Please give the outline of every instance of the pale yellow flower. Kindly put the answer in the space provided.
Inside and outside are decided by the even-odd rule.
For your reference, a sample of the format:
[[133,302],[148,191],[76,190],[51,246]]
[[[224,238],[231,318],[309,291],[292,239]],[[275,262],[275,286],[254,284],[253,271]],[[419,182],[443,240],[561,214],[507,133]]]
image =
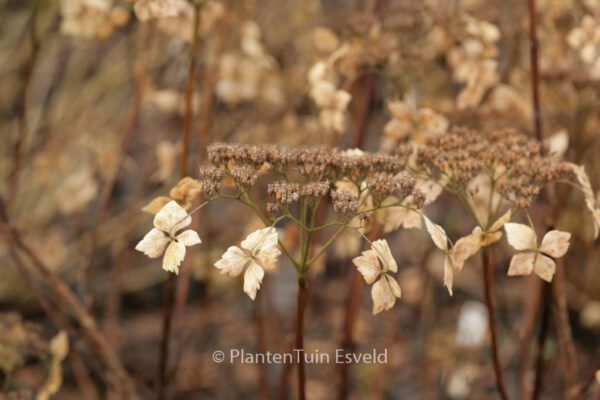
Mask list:
[[142,240],[134,248],[151,258],[158,258],[164,253],[162,268],[166,271],[178,274],[180,265],[184,258],[186,253],[186,246],[190,246],[201,243],[199,236],[195,231],[189,230],[179,233],[178,232],[191,224],[191,215],[175,201],[170,201],[155,215],[154,222],[154,228],[148,232]]
[[508,272],[508,276],[530,275],[533,271],[541,278],[546,281],[550,282],[555,272],[556,266],[553,258],[560,258],[567,252],[571,235],[570,233],[556,230],[549,231],[544,237],[540,246],[537,245],[537,237],[533,229],[526,225],[515,223],[508,223],[504,226],[506,231],[509,244],[516,250],[521,252],[512,257]]
[[265,270],[273,270],[277,264],[277,260],[281,253],[277,246],[278,244],[278,235],[277,230],[273,227],[268,227],[256,231],[247,236],[241,243],[241,247],[233,246],[229,247],[220,260],[214,264],[222,273],[232,277],[237,277],[245,267],[246,269],[244,276],[244,290],[253,301],[257,292],[261,285]]
[[364,278],[367,284],[373,284],[371,293],[373,304],[373,315],[393,307],[397,298],[401,298],[401,290],[398,283],[388,272],[397,273],[397,265],[392,255],[386,240],[381,239],[373,242],[371,249],[363,252],[361,256],[354,258],[353,262]]

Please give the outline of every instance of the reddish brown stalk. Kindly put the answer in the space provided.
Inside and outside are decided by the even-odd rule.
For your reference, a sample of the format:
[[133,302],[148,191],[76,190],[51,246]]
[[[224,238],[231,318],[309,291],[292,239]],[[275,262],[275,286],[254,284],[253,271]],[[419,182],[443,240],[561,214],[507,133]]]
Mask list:
[[488,310],[488,319],[491,338],[493,366],[496,379],[496,385],[499,393],[502,399],[506,400],[509,398],[504,379],[499,356],[498,339],[497,328],[493,300],[493,288],[494,272],[490,249],[484,248],[482,252],[482,256],[484,279],[485,302]]
[[526,287],[523,298],[523,318],[520,347],[521,351],[519,376],[520,398],[525,400],[531,398],[531,387],[529,383],[529,373],[531,368],[530,361],[530,349],[532,341],[534,337],[539,309],[543,305],[542,286],[544,282],[536,276],[531,276],[527,278]]
[[357,85],[359,89],[355,95],[355,99],[353,103],[353,115],[355,115],[354,123],[355,129],[355,136],[354,147],[358,148],[362,148],[365,142],[367,131],[367,127],[370,114],[370,107],[375,94],[375,90],[377,86],[379,75],[372,73],[366,75],[359,81]]
[[193,120],[193,97],[195,84],[196,66],[197,61],[196,56],[198,50],[199,40],[199,31],[201,15],[201,6],[196,5],[194,9],[194,16],[193,31],[189,55],[189,61],[185,97],[185,111],[183,120],[182,151],[180,163],[180,174],[182,178],[188,175],[188,163],[190,138]]
[[61,304],[69,308],[93,348],[97,352],[109,373],[109,378],[118,392],[128,399],[139,399],[134,383],[109,342],[99,329],[94,318],[78,300],[76,296],[67,285],[52,272],[23,240],[19,231],[11,223],[7,214],[4,200],[0,198],[0,221],[4,226],[10,237],[11,242],[28,256],[36,270],[49,286],[53,294]]
[[[193,119],[193,98],[196,67],[196,54],[198,45],[200,21],[201,17],[201,5],[195,5],[194,12],[194,19],[192,39],[189,55],[189,62],[186,87],[185,100],[185,111],[183,123],[182,146],[180,165],[180,179],[188,175],[188,170],[190,142],[190,136]],[[160,352],[159,363],[159,384],[157,392],[159,400],[165,399],[166,397],[168,382],[168,367],[170,343],[170,339],[172,332],[175,300],[176,280],[174,274],[169,274],[164,286],[163,293],[163,319]]]
[[[218,61],[225,50],[225,46],[228,32],[226,19],[222,18],[219,24],[219,30],[217,35],[213,53],[208,59],[214,61],[204,70],[202,81],[202,90],[204,94],[204,98],[202,103],[198,120],[198,161],[201,165],[206,159],[206,149],[210,143],[212,126],[214,121],[215,91],[219,76],[219,66]],[[176,315],[181,315],[188,298],[191,278],[191,269],[188,264],[184,264],[181,270],[180,282],[177,289],[176,306]],[[206,278],[205,284],[208,292],[210,285],[210,280],[211,262],[210,257],[212,246],[212,238],[206,233],[210,232],[210,216],[207,212],[202,227],[201,237],[203,238],[207,262],[205,266]],[[202,210],[197,211],[196,221],[202,219]],[[227,11],[223,14],[227,16]],[[227,4],[223,5],[227,8]]]
[[539,399],[542,392],[542,386],[544,375],[544,361],[546,343],[548,335],[549,325],[551,294],[551,285],[545,282],[543,284],[541,302],[541,306],[543,309],[540,331],[538,335],[538,350],[536,364],[536,373],[533,394],[532,399]]
[[23,90],[18,117],[18,135],[14,145],[12,165],[9,180],[10,187],[9,198],[11,200],[17,195],[18,189],[18,178],[23,156],[23,148],[28,132],[28,125],[27,123],[29,99],[34,70],[40,46],[40,41],[37,34],[37,18],[41,1],[36,1],[34,4],[30,21],[29,37],[31,50],[31,56],[24,66],[23,76],[24,76]]
[[532,91],[534,119],[535,133],[538,141],[543,142],[543,136],[541,116],[541,109],[539,91],[539,69],[538,56],[539,44],[537,36],[536,9],[536,5],[535,0],[528,0],[529,22],[530,57]]
[[295,344],[294,349],[296,353],[298,364],[297,385],[298,383],[298,400],[305,400],[306,396],[305,389],[305,366],[303,350],[304,352],[304,318],[307,295],[307,284],[305,278],[301,277],[298,281],[297,304],[295,335]]
[[[257,341],[257,347],[260,354],[266,354],[267,350],[264,327],[264,318],[261,306],[261,299],[266,294],[264,282],[263,285],[262,291],[263,296],[260,296],[255,300],[253,317]],[[259,366],[259,388],[262,398],[266,400],[270,399],[268,384],[266,363]]]

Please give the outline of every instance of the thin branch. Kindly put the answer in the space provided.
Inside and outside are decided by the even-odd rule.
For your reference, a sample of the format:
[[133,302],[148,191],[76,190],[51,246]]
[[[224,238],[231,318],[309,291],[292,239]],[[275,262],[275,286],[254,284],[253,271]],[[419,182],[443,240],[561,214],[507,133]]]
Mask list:
[[18,229],[12,225],[8,216],[4,200],[0,197],[0,221],[5,227],[10,237],[12,243],[26,254],[39,274],[43,277],[56,298],[70,310],[90,343],[99,355],[112,378],[112,383],[120,394],[129,399],[139,399],[134,383],[129,374],[123,366],[114,349],[98,327],[95,319],[79,301],[73,291],[49,269],[36,254],[24,241]]

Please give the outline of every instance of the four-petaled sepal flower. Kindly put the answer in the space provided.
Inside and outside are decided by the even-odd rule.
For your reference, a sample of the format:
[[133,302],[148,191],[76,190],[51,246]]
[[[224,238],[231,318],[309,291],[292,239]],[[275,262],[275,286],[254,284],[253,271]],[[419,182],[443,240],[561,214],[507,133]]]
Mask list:
[[277,247],[278,241],[278,237],[277,230],[273,227],[268,227],[256,231],[247,236],[245,240],[241,242],[241,247],[233,246],[229,247],[220,260],[214,264],[222,273],[232,277],[237,277],[245,267],[246,269],[244,276],[244,290],[253,301],[257,292],[261,285],[265,270],[271,270],[275,268],[277,264],[277,259],[281,253]]
[[555,272],[556,266],[553,258],[560,258],[567,252],[571,233],[554,230],[547,232],[544,237],[540,246],[537,245],[537,237],[533,229],[526,225],[515,223],[506,223],[505,227],[508,243],[516,250],[521,252],[512,257],[507,275],[511,276],[528,275],[534,272],[542,279],[549,282],[551,281]]
[[189,230],[179,233],[178,232],[191,224],[191,216],[175,201],[170,201],[155,215],[154,222],[154,228],[148,232],[140,242],[134,248],[151,258],[158,258],[164,253],[162,268],[166,271],[178,274],[180,265],[184,258],[186,253],[186,246],[190,246],[201,243],[199,236],[195,231]]
[[373,315],[393,307],[397,298],[401,298],[401,290],[398,283],[388,272],[397,272],[397,265],[392,255],[386,240],[380,240],[373,241],[371,249],[363,252],[361,256],[354,258],[353,262],[368,284],[373,284],[371,293],[373,304]]

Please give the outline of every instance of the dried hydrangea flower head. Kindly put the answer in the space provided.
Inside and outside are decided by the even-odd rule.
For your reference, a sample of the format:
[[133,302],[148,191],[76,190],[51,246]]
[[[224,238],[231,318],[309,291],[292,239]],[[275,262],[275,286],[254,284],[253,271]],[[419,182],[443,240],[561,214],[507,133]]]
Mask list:
[[571,233],[554,230],[547,232],[542,241],[541,245],[537,245],[537,237],[534,230],[530,227],[526,225],[515,223],[506,223],[505,228],[509,244],[520,253],[514,255],[511,261],[508,272],[508,276],[528,275],[534,272],[541,278],[546,281],[550,282],[556,270],[556,266],[553,258],[559,258],[564,256],[568,249]]
[[480,104],[486,92],[498,83],[499,77],[497,70],[498,63],[497,59],[498,51],[496,44],[500,36],[500,31],[496,26],[486,21],[480,20],[468,15],[465,18],[465,27],[466,37],[458,46],[451,49],[448,53],[448,62],[453,71],[453,80],[467,84],[457,97],[457,105],[459,109],[474,107]]
[[261,285],[265,270],[272,270],[276,267],[278,258],[281,253],[277,247],[278,241],[278,237],[277,230],[273,227],[268,227],[254,232],[241,242],[241,247],[233,246],[229,247],[220,260],[215,263],[215,267],[225,274],[231,277],[236,277],[246,268],[244,275],[244,290],[253,301],[257,292]]
[[377,314],[394,306],[396,299],[401,297],[401,290],[399,284],[389,273],[397,273],[397,265],[391,253],[391,251],[386,240],[377,240],[372,243],[371,249],[364,251],[361,256],[354,258],[353,262],[364,278],[367,284],[373,284],[371,294],[373,302],[373,315]]
[[184,258],[186,253],[186,246],[190,246],[201,243],[201,241],[197,233],[192,230],[180,231],[191,224],[191,215],[175,201],[170,201],[155,215],[154,222],[154,228],[149,231],[140,242],[134,248],[151,258],[158,258],[164,253],[162,268],[166,271],[178,274],[180,265]]

